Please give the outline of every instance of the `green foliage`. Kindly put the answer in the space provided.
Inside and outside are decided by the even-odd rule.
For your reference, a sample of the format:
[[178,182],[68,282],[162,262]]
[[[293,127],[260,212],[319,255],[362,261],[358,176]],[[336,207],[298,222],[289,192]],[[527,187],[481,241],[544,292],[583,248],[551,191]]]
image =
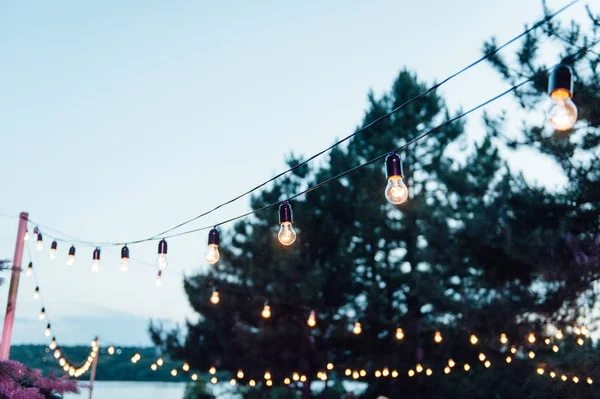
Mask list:
[[[185,335],[151,324],[153,341],[175,357],[189,359],[197,369],[218,368],[232,373],[243,368],[247,378],[259,379],[268,368],[276,385],[296,371],[313,378],[331,360],[338,372],[346,367],[368,370],[366,399],[384,396],[453,398],[458,397],[532,398],[545,397],[592,397],[599,395],[583,384],[569,386],[534,373],[538,361],[554,368],[584,375],[594,373],[598,351],[590,346],[585,353],[567,341],[563,347],[578,355],[540,351],[534,363],[526,358],[505,365],[506,350],[497,340],[504,331],[521,350],[529,350],[525,337],[531,330],[541,335],[548,324],[564,327],[578,320],[580,305],[600,273],[600,162],[594,152],[600,144],[600,80],[595,69],[590,74],[577,73],[575,101],[579,103],[581,120],[575,131],[559,136],[545,126],[525,127],[518,138],[507,134],[504,118],[486,117],[485,136],[468,151],[459,151],[468,142],[461,123],[452,123],[412,146],[403,155],[410,200],[395,209],[384,200],[382,164],[371,165],[320,188],[293,202],[298,241],[291,247],[283,247],[276,241],[277,215],[274,211],[258,212],[253,219],[238,221],[223,241],[221,262],[208,273],[187,277],[183,283],[192,308],[201,316],[197,322],[188,322]],[[323,181],[401,145],[452,116],[439,95],[429,94],[329,153],[328,162],[301,167],[251,199],[253,210],[284,199],[306,187]],[[542,65],[535,65],[542,37],[530,35],[516,54],[517,69],[498,56],[489,60],[509,83],[533,74],[535,85],[516,94],[525,109],[537,112],[548,81]],[[527,149],[552,158],[569,179],[565,189],[553,191],[530,183],[508,167],[498,148]],[[429,86],[405,69],[399,73],[390,91],[379,98],[371,93],[363,126],[418,94]],[[569,45],[563,58],[572,65],[598,65],[598,57],[591,53],[575,58]],[[434,367],[434,377],[408,377],[406,371],[418,362]],[[445,377],[441,371],[450,357],[460,364],[467,362],[473,366],[470,373],[455,371]],[[372,371],[386,367],[402,371],[397,379],[375,379]],[[262,398],[283,391],[261,387],[244,395]],[[312,308],[318,313],[317,327],[311,330],[305,322]],[[259,315],[266,298],[274,315],[266,321]],[[484,350],[493,365],[489,371],[476,358]],[[364,332],[357,336],[350,333],[350,325],[360,320]],[[216,287],[222,300],[216,307],[207,300]],[[468,334],[475,332],[481,337],[478,347],[468,344]],[[401,343],[395,339],[395,328],[402,327],[407,337]],[[296,386],[304,399],[312,395],[306,384]],[[433,333],[439,330],[444,336],[443,344],[433,343]],[[592,39],[578,37],[573,26],[570,35],[585,43]],[[484,46],[486,53],[496,48],[493,39]],[[288,165],[297,165],[302,159],[291,157]],[[331,395],[331,386],[320,395]],[[547,27],[547,35],[558,27]]]
[[187,383],[183,399],[213,399],[214,397],[210,392],[207,386],[207,381],[203,379],[198,380],[193,382]]

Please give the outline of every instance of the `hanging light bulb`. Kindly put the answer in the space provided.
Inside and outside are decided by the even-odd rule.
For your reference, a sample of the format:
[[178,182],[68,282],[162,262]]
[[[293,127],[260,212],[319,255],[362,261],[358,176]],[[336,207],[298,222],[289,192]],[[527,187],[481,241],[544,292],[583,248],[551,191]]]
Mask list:
[[39,317],[40,321],[41,320],[45,319],[46,315],[45,311],[45,307],[42,307],[41,310]]
[[216,305],[217,304],[220,302],[220,298],[219,293],[216,289],[214,290],[213,291],[210,300],[211,303]]
[[472,334],[470,337],[470,342],[472,345],[476,345],[478,343],[478,339],[476,335]]
[[51,247],[49,253],[49,258],[50,260],[54,260],[56,259],[56,255],[55,253],[57,249],[57,243],[58,242],[54,241],[51,243]]
[[30,237],[27,228],[26,230],[23,237],[24,241],[29,241]]
[[392,204],[399,205],[406,201],[408,197],[408,189],[403,181],[403,170],[400,158],[396,153],[390,153],[386,158],[385,162],[386,166],[386,174],[388,182],[385,191],[385,198]]
[[190,369],[190,365],[186,362],[184,362],[183,366],[182,364],[182,369],[186,372],[188,372]]
[[281,227],[278,234],[278,239],[280,243],[286,246],[292,245],[295,241],[297,236],[295,231],[293,227],[293,213],[291,205],[288,201],[284,201],[279,207],[279,222]]
[[244,374],[243,370],[238,370],[237,374],[236,374],[238,379],[242,379],[244,378]]
[[121,252],[121,260],[120,271],[123,272],[127,272],[129,269],[129,250],[126,244],[122,249]]
[[34,289],[33,299],[39,299],[40,295],[39,296],[40,291],[39,290],[39,286],[36,286],[35,291]]
[[555,337],[557,340],[561,340],[563,339],[563,335],[562,330],[558,330],[555,335]]
[[163,239],[159,242],[158,247],[158,255],[157,259],[156,264],[159,270],[163,270],[167,268],[168,267],[167,254],[167,243],[165,239]]
[[208,245],[207,250],[205,256],[206,259],[209,264],[215,264],[219,260],[220,256],[218,248],[219,248],[220,240],[219,232],[215,225],[209,232],[208,241]]
[[353,329],[353,334],[358,335],[362,333],[362,328],[361,323],[357,321],[358,322],[355,322]]
[[536,342],[536,338],[534,333],[530,333],[528,337],[528,341],[531,345],[532,344]]
[[270,380],[272,377],[270,372],[268,371],[267,370],[264,374],[264,379],[266,380]]
[[156,363],[160,368],[163,365],[164,361],[162,357],[159,357],[156,362]]
[[500,337],[500,341],[502,344],[506,344],[508,341],[507,335],[504,333],[502,333]]
[[267,319],[271,317],[271,309],[267,301],[266,300],[261,314],[263,318]]
[[209,374],[214,375],[216,373],[216,369],[214,366],[209,369]]
[[37,236],[37,243],[36,248],[39,252],[40,251],[43,249],[43,238],[41,233],[38,233]]
[[96,248],[93,252],[93,259],[92,268],[92,272],[97,272],[99,271],[100,263],[100,248]]
[[307,325],[312,328],[316,326],[316,315],[314,310],[312,310],[307,321]]
[[67,266],[71,266],[74,264],[75,258],[75,247],[73,246],[71,246],[69,250],[69,252],[67,262]]
[[57,348],[54,352],[53,356],[57,359],[60,358],[61,355],[61,351],[58,349]]
[[397,328],[396,331],[396,339],[398,340],[402,340],[404,337],[404,333],[402,328]]
[[161,286],[162,284],[162,279],[161,281],[162,275],[162,270],[158,270],[158,271],[155,283],[157,287]]
[[573,76],[571,68],[565,65],[558,65],[552,72],[549,78],[549,93],[550,97],[553,102],[548,114],[548,119],[557,130],[564,131],[572,128],[577,120],[578,112],[576,105],[572,102],[573,92]]
[[51,335],[51,326],[49,322],[47,325],[47,327],[45,331],[45,336],[48,337]]
[[434,341],[437,343],[441,343],[443,339],[441,333],[438,331],[437,330],[434,336]]
[[57,345],[55,337],[53,337],[51,342],[49,346],[49,349],[52,350],[56,349]]
[[26,274],[27,276],[31,276],[33,272],[33,266],[32,262],[29,262],[29,263],[26,270]]

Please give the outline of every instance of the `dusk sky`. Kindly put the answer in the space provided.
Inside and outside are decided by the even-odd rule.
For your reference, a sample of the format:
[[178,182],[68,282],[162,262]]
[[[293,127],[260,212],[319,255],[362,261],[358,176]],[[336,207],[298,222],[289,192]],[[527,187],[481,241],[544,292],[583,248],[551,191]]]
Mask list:
[[[226,1],[220,2],[174,1],[39,2],[2,2],[0,6],[0,121],[2,203],[0,214],[15,216],[27,210],[32,220],[84,240],[125,242],[151,236],[235,196],[285,168],[284,159],[290,153],[309,156],[352,132],[363,118],[368,90],[380,94],[389,89],[400,68],[407,67],[428,83],[441,80],[481,56],[483,40],[495,35],[502,44],[542,16],[541,1],[435,1],[405,2],[386,0],[367,2],[337,0],[326,2]],[[182,277],[209,268],[204,258],[206,231],[169,240],[169,267],[159,288],[155,286],[157,242],[130,246],[132,264],[129,273],[119,273],[119,247],[103,248],[100,273],[91,273],[92,247],[78,246],[75,266],[65,266],[69,244],[59,242],[58,259],[49,261],[50,231],[46,231],[43,252],[29,244],[43,297],[57,339],[63,344],[88,343],[96,334],[105,343],[150,344],[146,330],[149,318],[181,322],[193,315],[182,287]],[[485,62],[440,89],[451,110],[470,108],[510,87]],[[46,343],[45,323],[37,320],[41,304],[32,298],[35,282],[23,274],[20,284],[13,343]],[[550,186],[561,184],[561,177],[550,161],[519,153],[510,155],[511,166],[518,169],[528,164],[527,177]],[[0,258],[12,259],[18,219],[0,215]],[[189,226],[207,226],[249,210],[247,197]],[[474,141],[482,134],[481,111],[470,116],[467,130]],[[560,14],[560,20],[583,19],[585,12],[583,2]],[[514,99],[508,96],[487,108],[491,112],[514,108]],[[4,314],[9,281],[0,288],[0,306]],[[567,0],[547,2],[553,10],[567,4]],[[505,53],[510,60],[517,46],[513,44]],[[547,59],[549,65],[559,61],[555,53]],[[22,264],[30,262],[27,250]],[[514,125],[522,123],[513,115]]]

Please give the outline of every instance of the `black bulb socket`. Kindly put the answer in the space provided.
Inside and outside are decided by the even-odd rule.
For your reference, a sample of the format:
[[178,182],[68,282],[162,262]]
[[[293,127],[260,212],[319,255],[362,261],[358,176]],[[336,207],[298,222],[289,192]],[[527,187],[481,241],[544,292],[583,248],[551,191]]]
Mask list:
[[279,222],[280,224],[290,222],[288,223],[293,223],[293,213],[291,205],[288,201],[284,201],[279,207]]
[[167,254],[167,243],[165,239],[163,239],[159,242],[158,247],[158,254]]
[[69,250],[69,256],[75,256],[75,247],[73,246],[71,246]]
[[100,248],[96,248],[93,252],[93,260],[100,260]]
[[55,241],[54,240],[51,244],[51,248],[52,250],[56,250],[57,248],[57,242]]
[[44,241],[43,240],[42,234],[40,233],[38,233],[37,237],[37,241],[40,242]]
[[571,98],[573,95],[574,84],[573,79],[572,67],[562,64],[554,68],[551,73],[549,77],[548,92],[550,96],[557,90],[562,89],[568,91]]
[[394,177],[403,177],[403,169],[401,160],[398,154],[393,152],[388,154],[385,160],[386,168],[386,175],[387,179]]
[[220,237],[219,232],[215,226],[214,228],[209,231],[208,240],[208,245],[214,245],[219,246],[220,242]]
[[129,259],[129,250],[126,244],[122,249],[121,252],[121,259]]

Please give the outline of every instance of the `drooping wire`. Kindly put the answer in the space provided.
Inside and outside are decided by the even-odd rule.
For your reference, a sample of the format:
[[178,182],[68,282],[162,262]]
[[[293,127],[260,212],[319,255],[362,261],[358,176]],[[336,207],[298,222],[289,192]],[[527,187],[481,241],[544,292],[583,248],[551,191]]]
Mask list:
[[[254,192],[285,175],[307,164],[316,158],[338,146],[355,136],[365,131],[384,120],[389,118],[393,115],[414,102],[434,91],[446,83],[482,62],[528,34],[542,26],[555,17],[572,6],[579,2],[579,0],[574,0],[553,13],[548,15],[519,34],[496,48],[492,51],[485,54],[478,59],[454,73],[412,98],[383,115],[377,118],[354,132],[313,155],[301,162],[280,173],[239,195],[225,202],[218,205],[211,209],[159,233],[145,239],[131,240],[120,242],[96,242],[80,240],[70,240],[73,242],[93,246],[109,246],[107,245],[119,246],[125,244],[134,244],[182,235],[204,230],[204,228],[189,230],[183,233],[170,235],[166,234],[208,215],[227,205],[232,203]],[[239,218],[235,218],[219,224],[230,222]],[[241,217],[250,215],[255,212],[251,212]]]

